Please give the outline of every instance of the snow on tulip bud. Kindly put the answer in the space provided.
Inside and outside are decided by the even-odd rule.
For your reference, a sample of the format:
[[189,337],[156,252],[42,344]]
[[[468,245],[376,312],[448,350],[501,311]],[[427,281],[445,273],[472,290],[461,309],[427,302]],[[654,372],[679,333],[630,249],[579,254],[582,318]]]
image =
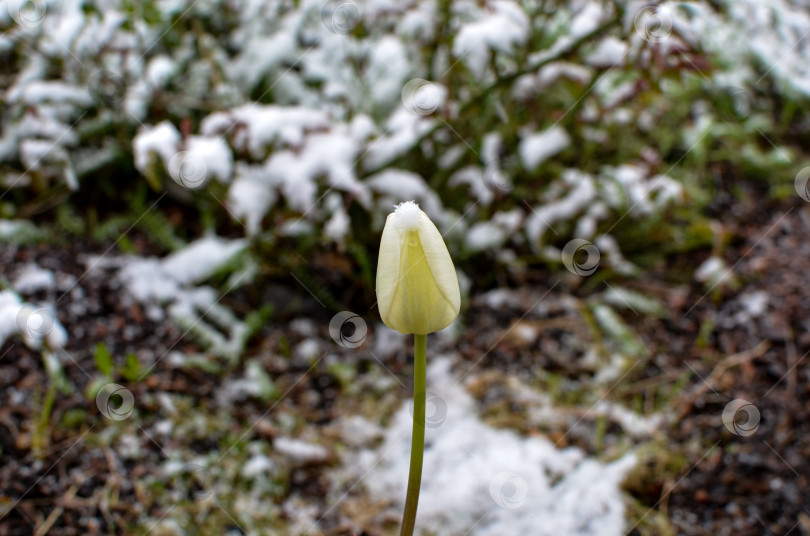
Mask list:
[[460,294],[458,280],[453,263],[443,239],[437,228],[425,213],[412,200],[400,204],[388,217],[382,234],[376,278],[376,290],[381,319],[387,326],[404,334],[424,335],[444,329],[452,323],[458,315],[460,307]]

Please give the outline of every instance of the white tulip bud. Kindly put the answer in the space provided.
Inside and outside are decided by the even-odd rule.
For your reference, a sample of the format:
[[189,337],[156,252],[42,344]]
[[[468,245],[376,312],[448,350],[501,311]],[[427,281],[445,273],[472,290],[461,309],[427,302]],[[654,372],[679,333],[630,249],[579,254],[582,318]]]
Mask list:
[[443,239],[437,228],[425,213],[412,201],[400,203],[388,217],[382,234],[376,278],[376,290],[381,319],[387,326],[404,334],[416,334],[423,335],[444,329],[457,318],[460,307],[460,294],[458,280],[453,263]]

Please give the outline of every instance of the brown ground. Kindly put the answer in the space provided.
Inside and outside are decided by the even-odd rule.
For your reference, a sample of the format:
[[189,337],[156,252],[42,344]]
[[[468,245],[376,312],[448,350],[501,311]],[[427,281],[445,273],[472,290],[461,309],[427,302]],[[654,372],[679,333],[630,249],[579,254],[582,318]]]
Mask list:
[[[636,504],[629,517],[641,521],[629,534],[654,534],[648,520],[664,514],[679,535],[810,535],[810,370],[806,357],[810,349],[810,205],[792,204],[766,210],[749,207],[725,224],[732,242],[721,254],[733,271],[734,285],[721,284],[707,294],[701,283],[675,284],[666,272],[626,284],[660,299],[667,307],[664,318],[628,314],[625,319],[639,334],[650,355],[615,391],[615,398],[629,403],[640,398],[644,409],[663,411],[669,418],[656,441],[664,449],[644,460],[648,470],[627,486]],[[94,371],[92,349],[103,340],[115,357],[133,351],[148,362],[173,347],[181,351],[196,348],[173,326],[148,321],[139,306],[127,306],[111,277],[84,277],[73,292],[60,300],[59,319],[71,335],[64,360],[67,377],[76,388],[73,393],[58,393],[51,419],[50,442],[39,458],[33,451],[30,434],[47,380],[41,359],[16,339],[0,347],[0,517],[0,536],[29,535],[52,522],[51,535],[122,534],[152,505],[141,502],[135,483],[163,460],[158,448],[137,464],[123,463],[116,453],[86,440],[100,420],[82,392],[91,380],[84,371]],[[596,372],[579,367],[567,337],[589,337],[583,323],[555,306],[584,291],[562,283],[544,301],[550,307],[525,316],[526,303],[494,313],[475,300],[466,317],[470,329],[458,343],[459,352],[470,365],[481,359],[480,369],[532,379],[547,370],[582,386]],[[320,366],[312,370],[275,411],[303,411],[311,422],[327,425],[334,417],[342,386]],[[80,277],[84,270],[79,253],[99,248],[79,243],[64,247],[0,247],[0,262],[7,271],[30,259],[41,266]],[[176,370],[162,362],[144,383],[132,386],[137,398],[140,390],[181,392],[203,401],[216,390],[219,379],[198,370]],[[751,402],[761,415],[751,436],[735,435],[722,422],[723,409],[735,398]],[[293,474],[288,486],[300,494],[324,494],[328,464]],[[265,366],[283,389],[306,371],[306,366],[269,358]],[[281,347],[281,334],[294,338],[284,325],[265,328],[251,351]],[[527,345],[508,334],[515,322],[539,324],[542,336]],[[501,395],[494,384],[478,394],[484,408],[497,406]],[[599,452],[587,433],[564,434],[565,441]],[[767,300],[762,314],[747,314],[746,304],[761,291]],[[396,354],[385,364],[396,373],[407,373],[407,360]],[[237,410],[247,422],[262,409],[248,403]],[[542,291],[542,284],[527,283],[526,296]],[[693,252],[693,270],[709,252]],[[218,448],[215,441],[195,444],[199,450]],[[114,478],[115,501],[98,490],[109,489]],[[254,433],[272,440],[273,431],[260,428]],[[361,370],[369,364],[360,360],[354,364]]]

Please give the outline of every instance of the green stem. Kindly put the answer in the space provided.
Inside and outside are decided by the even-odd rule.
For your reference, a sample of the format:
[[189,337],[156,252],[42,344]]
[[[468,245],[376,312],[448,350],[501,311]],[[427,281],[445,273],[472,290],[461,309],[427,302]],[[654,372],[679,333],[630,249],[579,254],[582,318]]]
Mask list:
[[421,481],[424,449],[426,406],[426,335],[414,334],[414,390],[413,427],[409,476],[405,507],[400,536],[413,536]]

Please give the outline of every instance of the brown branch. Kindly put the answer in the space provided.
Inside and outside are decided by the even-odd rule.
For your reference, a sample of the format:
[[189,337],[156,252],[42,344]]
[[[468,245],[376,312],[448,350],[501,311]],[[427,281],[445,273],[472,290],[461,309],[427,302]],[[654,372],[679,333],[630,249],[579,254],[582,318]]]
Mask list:
[[771,345],[770,341],[763,341],[755,347],[745,351],[730,355],[720,361],[709,376],[704,381],[682,397],[678,402],[682,403],[683,405],[677,415],[678,420],[682,419],[692,408],[694,404],[698,399],[706,394],[710,389],[714,390],[720,379],[729,369],[760,357],[765,354]]
[[49,515],[42,523],[38,525],[34,533],[34,536],[44,536],[48,533],[64,510],[63,504],[71,501],[74,497],[79,489],[79,485],[72,485],[62,498],[61,503],[52,510]]

